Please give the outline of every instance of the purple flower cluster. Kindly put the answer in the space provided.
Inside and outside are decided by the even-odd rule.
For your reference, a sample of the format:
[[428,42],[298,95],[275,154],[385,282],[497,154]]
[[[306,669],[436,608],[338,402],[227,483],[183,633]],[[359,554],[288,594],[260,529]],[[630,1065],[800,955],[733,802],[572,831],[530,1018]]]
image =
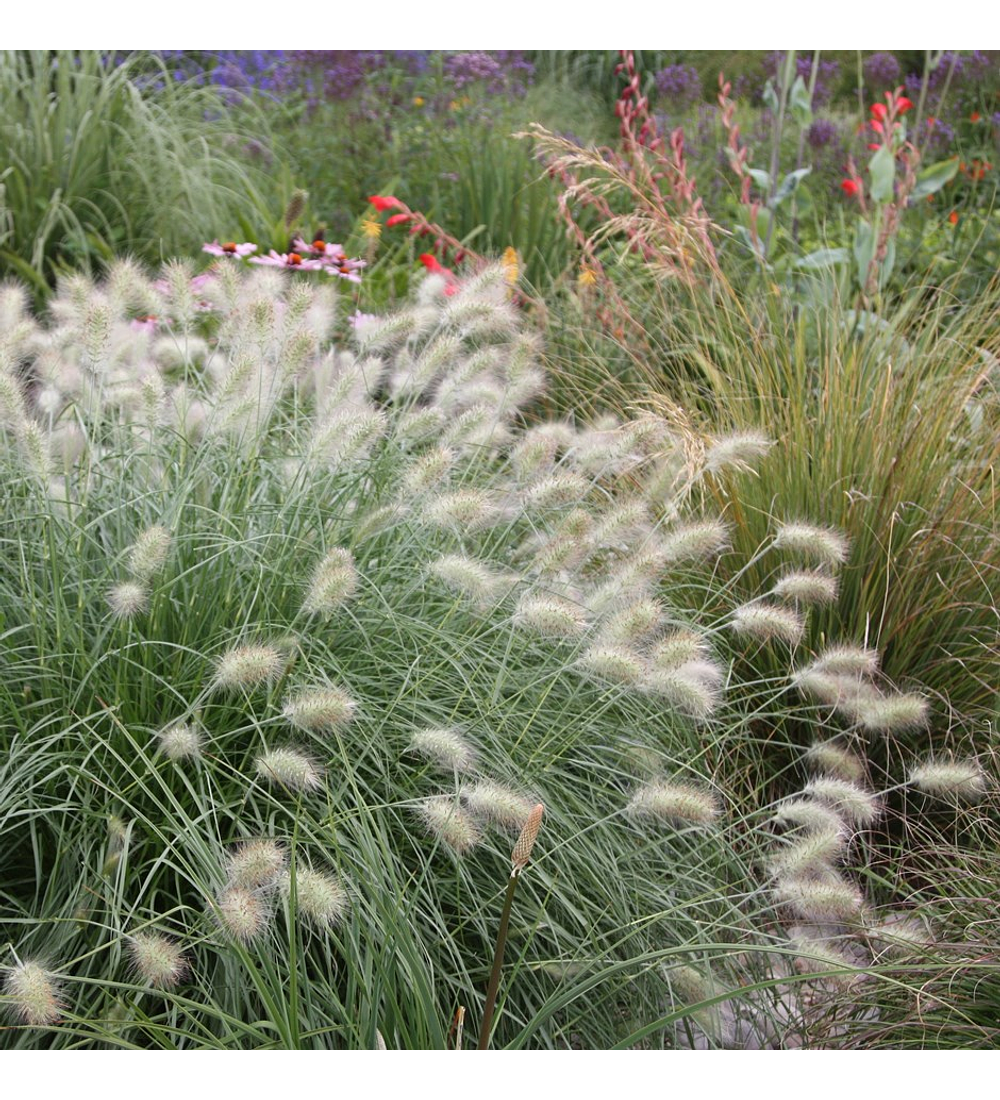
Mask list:
[[680,64],[669,66],[659,71],[654,78],[658,94],[670,102],[670,106],[675,109],[682,109],[691,107],[702,98],[702,82],[697,70],[693,66]]
[[900,84],[901,65],[893,53],[885,51],[877,51],[863,61],[863,71],[865,83],[869,93],[881,96],[883,91],[893,89]]
[[445,77],[458,93],[472,85],[481,84],[489,94],[523,95],[534,75],[534,66],[523,58],[519,51],[469,51],[450,54],[445,58],[443,67]]
[[[938,64],[927,76],[927,106],[932,115],[938,115],[949,108],[964,114],[977,105],[983,92],[989,94],[995,91],[1000,71],[995,61],[984,51],[974,50],[967,54],[954,51],[944,51],[941,55]],[[911,74],[907,79],[907,88],[913,90],[919,89],[923,81],[922,74]]]
[[810,126],[806,135],[806,139],[810,147],[816,150],[823,149],[837,141],[839,137],[839,130],[837,124],[830,119],[818,118]]

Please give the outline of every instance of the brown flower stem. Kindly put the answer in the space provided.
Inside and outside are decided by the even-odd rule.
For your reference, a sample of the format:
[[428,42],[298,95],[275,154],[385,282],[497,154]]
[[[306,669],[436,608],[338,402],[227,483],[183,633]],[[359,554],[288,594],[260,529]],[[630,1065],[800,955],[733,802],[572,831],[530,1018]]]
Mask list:
[[488,1050],[491,1028],[505,950],[513,898],[519,873],[516,867],[510,874],[496,945],[492,970],[487,991],[478,1045],[479,1050]]

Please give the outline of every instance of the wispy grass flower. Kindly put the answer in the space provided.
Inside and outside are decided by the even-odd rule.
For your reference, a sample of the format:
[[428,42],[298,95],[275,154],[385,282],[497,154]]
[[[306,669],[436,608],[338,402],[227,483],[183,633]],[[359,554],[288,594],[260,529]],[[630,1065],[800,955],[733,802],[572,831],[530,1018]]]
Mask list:
[[638,654],[624,647],[610,644],[597,644],[589,648],[580,658],[577,663],[581,670],[599,680],[619,684],[637,684],[643,677],[645,670],[645,663]]
[[129,572],[139,581],[146,582],[163,568],[169,554],[171,538],[167,530],[163,526],[155,525],[142,532],[128,552],[127,565]]
[[411,751],[427,758],[446,771],[464,773],[473,771],[476,764],[476,753],[472,747],[457,730],[444,728],[430,728],[415,732],[411,738],[409,747]]
[[142,584],[131,581],[125,581],[115,585],[108,591],[107,598],[113,617],[118,620],[127,621],[133,619],[147,610],[149,602],[149,594],[147,590]]
[[296,750],[288,748],[278,748],[265,752],[256,758],[256,773],[263,779],[296,792],[304,793],[321,788],[323,772],[310,757]]
[[677,825],[711,825],[721,813],[715,796],[707,790],[690,783],[664,780],[650,783],[636,790],[625,809],[631,817],[664,821]]
[[55,978],[37,962],[27,961],[16,964],[9,972],[3,984],[4,993],[10,1000],[10,1009],[22,1022],[31,1026],[44,1027],[53,1025],[59,1021],[63,1007]]
[[586,629],[587,623],[585,612],[579,605],[559,597],[542,594],[526,594],[519,602],[514,618],[515,625],[545,637],[570,639],[582,635]]
[[840,532],[827,528],[801,523],[786,523],[780,527],[773,543],[774,548],[791,552],[826,565],[835,566],[843,563],[847,558],[849,550],[849,542]]
[[190,759],[197,759],[201,754],[201,733],[197,727],[188,723],[177,723],[166,727],[157,734],[160,750],[168,759],[175,761]]
[[821,777],[813,780],[805,786],[804,792],[831,806],[848,820],[859,826],[869,825],[875,821],[881,812],[881,805],[876,795],[854,783],[832,777]]
[[231,938],[243,944],[250,944],[259,939],[267,932],[272,916],[271,906],[266,896],[262,891],[241,886],[233,885],[224,889],[217,897],[214,909],[216,917],[222,930]]
[[217,660],[213,685],[216,690],[252,689],[276,682],[284,672],[286,665],[286,657],[275,646],[257,645],[242,645],[229,650]]
[[928,761],[911,769],[908,778],[909,784],[927,794],[942,798],[953,798],[965,801],[977,801],[987,793],[986,776],[976,760],[942,760],[938,761]]
[[490,779],[481,779],[471,787],[463,790],[462,794],[465,805],[475,816],[485,821],[506,829],[519,829],[523,828],[531,813],[533,806],[532,801],[515,791]]
[[354,595],[358,584],[358,575],[353,556],[348,550],[341,548],[334,548],[326,554],[314,571],[302,609],[308,614],[329,614],[338,609]]
[[242,842],[226,854],[226,865],[229,885],[251,890],[274,885],[283,871],[287,863],[287,854],[282,844],[270,838],[258,838]]
[[140,980],[156,989],[170,989],[179,984],[188,972],[188,962],[181,948],[174,940],[160,933],[143,931],[130,935],[128,949],[133,971]]
[[[299,916],[323,931],[340,922],[349,909],[350,895],[338,877],[309,868],[300,864],[296,866],[294,873],[297,911]],[[286,872],[281,883],[282,892],[286,897],[290,896],[292,883],[292,872]]]
[[730,626],[737,634],[765,642],[780,640],[794,646],[801,641],[805,630],[805,625],[800,615],[792,609],[767,603],[755,603],[736,608]]
[[806,761],[813,768],[824,774],[853,783],[859,783],[865,776],[865,766],[862,760],[843,745],[832,741],[813,743],[806,752]]
[[798,571],[787,574],[778,580],[770,593],[776,598],[796,603],[820,605],[832,603],[837,599],[838,586],[836,578],[817,571]]
[[427,828],[433,835],[458,855],[465,855],[478,844],[481,838],[480,830],[473,816],[457,803],[454,797],[449,795],[438,795],[426,799],[417,806],[416,810]]
[[307,732],[326,733],[335,733],[347,726],[353,718],[356,705],[354,701],[345,691],[333,686],[326,686],[302,690],[287,700],[283,709],[283,717],[294,726]]

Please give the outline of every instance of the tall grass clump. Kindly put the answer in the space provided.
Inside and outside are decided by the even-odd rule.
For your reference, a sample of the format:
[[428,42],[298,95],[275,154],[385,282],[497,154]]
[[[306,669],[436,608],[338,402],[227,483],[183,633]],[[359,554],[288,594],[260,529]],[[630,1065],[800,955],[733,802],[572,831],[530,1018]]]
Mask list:
[[[868,787],[811,786],[812,817],[835,836],[816,856],[775,864],[774,807],[759,775],[783,715],[802,706],[790,678],[823,655],[806,647],[812,608],[718,582],[720,563],[732,561],[733,528],[715,515],[708,452],[678,412],[529,423],[525,411],[545,388],[538,338],[523,330],[503,267],[458,284],[430,276],[405,310],[356,322],[351,341],[336,340],[341,311],[330,286],[298,271],[240,271],[226,260],[202,276],[175,262],[154,282],[132,264],[113,266],[105,283],[66,279],[41,325],[13,287],[0,300],[3,501],[0,521],[0,937],[8,1047],[448,1048],[450,1021],[467,1018],[496,1048],[808,1044],[815,982],[877,960],[823,955],[791,930],[787,908],[826,863],[849,861],[864,874],[875,817],[857,809]],[[508,964],[489,981],[513,840],[544,804],[546,821],[501,940]],[[895,698],[890,685],[864,669],[855,694]],[[865,913],[897,900],[885,878],[866,893]],[[767,451],[760,437],[740,451],[743,468]],[[927,763],[909,758],[891,781],[908,793],[907,768]]]
[[117,61],[94,51],[5,51],[0,56],[0,272],[28,281],[37,297],[45,297],[60,274],[81,270],[92,272],[126,250],[153,264],[170,255],[194,252],[202,242],[262,221],[268,209],[265,178],[241,151],[251,141],[259,148],[266,132],[265,118],[244,105],[239,120],[218,89],[177,82],[156,58],[133,55]]

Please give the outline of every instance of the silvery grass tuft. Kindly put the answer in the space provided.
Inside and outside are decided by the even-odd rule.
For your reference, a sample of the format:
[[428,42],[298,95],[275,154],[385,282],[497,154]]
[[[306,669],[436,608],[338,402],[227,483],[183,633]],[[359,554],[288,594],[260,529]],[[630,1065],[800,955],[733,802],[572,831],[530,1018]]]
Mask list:
[[[454,1003],[484,1007],[481,966],[494,941],[495,869],[515,830],[536,824],[540,795],[553,851],[518,899],[528,965],[517,969],[525,1011],[500,1014],[493,1045],[560,1046],[569,1028],[593,1046],[680,1041],[670,1028],[647,1030],[664,1014],[664,965],[714,952],[711,988],[736,991],[781,976],[769,960],[819,914],[855,929],[870,905],[849,869],[868,852],[858,840],[893,796],[876,796],[862,754],[890,702],[910,738],[925,737],[920,691],[896,692],[867,648],[806,649],[804,629],[817,611],[806,599],[767,596],[784,573],[833,579],[847,547],[832,531],[785,528],[759,551],[772,570],[759,592],[720,579],[734,562],[728,521],[712,512],[721,474],[735,495],[764,439],[699,437],[683,417],[652,411],[538,422],[529,406],[542,379],[539,341],[524,336],[501,268],[446,296],[443,280],[429,278],[402,309],[351,331],[331,285],[277,269],[246,272],[224,259],[208,273],[178,262],[155,279],[118,267],[106,284],[68,276],[43,324],[22,311],[0,334],[0,454],[6,571],[2,571],[0,844],[15,865],[0,930],[27,962],[8,971],[5,989],[21,1014],[23,1046],[137,1042],[138,1025],[110,1021],[138,984],[111,962],[143,952],[143,1043],[173,1042],[179,1012],[190,1022],[179,1042],[224,1048],[370,1046],[392,1026],[395,1046],[444,1048]],[[804,759],[812,786],[765,808],[746,776],[787,750],[800,717],[818,747]],[[107,593],[124,584],[143,590],[121,623],[108,613]],[[754,1033],[779,1046],[794,1028],[774,1012]],[[766,658],[785,662],[781,676],[759,672],[763,637],[780,642]],[[377,989],[394,989],[392,1010]]]

